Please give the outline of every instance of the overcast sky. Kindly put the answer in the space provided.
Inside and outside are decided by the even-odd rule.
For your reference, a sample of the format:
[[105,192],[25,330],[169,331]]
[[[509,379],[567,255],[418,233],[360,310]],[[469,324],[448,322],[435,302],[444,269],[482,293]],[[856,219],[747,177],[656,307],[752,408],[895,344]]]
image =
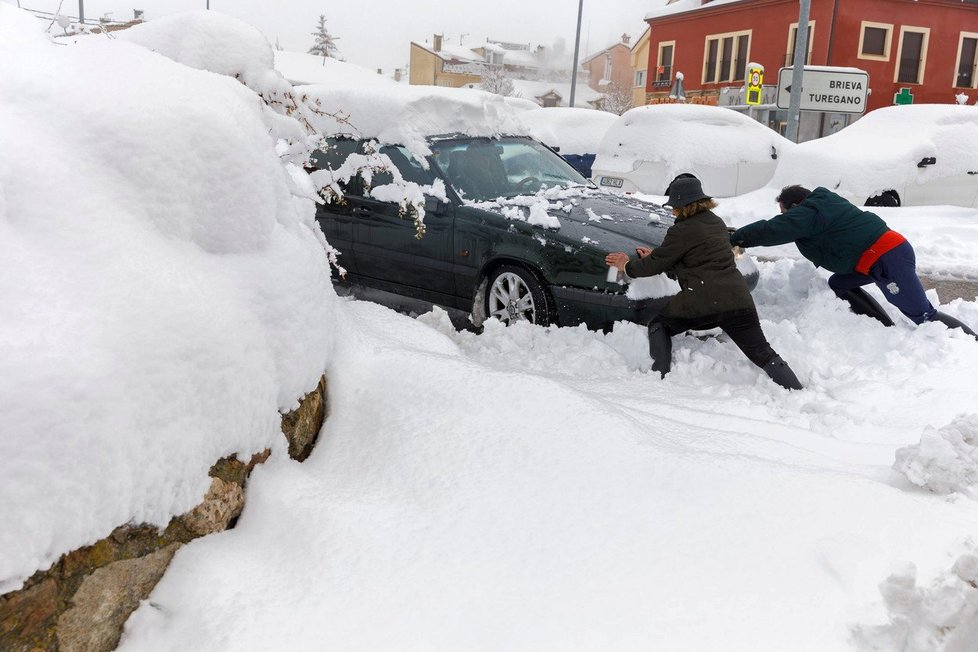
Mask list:
[[[382,68],[386,73],[409,62],[409,42],[430,42],[433,33],[443,33],[448,43],[474,46],[488,39],[564,47],[569,60],[573,53],[578,4],[577,0],[456,0],[452,2],[434,3],[423,0],[365,0],[339,3],[308,0],[210,0],[210,9],[238,17],[260,29],[273,45],[278,41],[283,49],[305,52],[311,45],[319,14],[326,15],[328,29],[338,40],[341,59],[370,68]],[[626,33],[635,41],[645,29],[643,18],[646,12],[664,5],[667,0],[584,0],[581,40],[581,59],[618,41],[621,34]],[[142,9],[148,19],[175,12],[206,7],[207,0],[83,0],[85,19],[95,19],[109,12],[112,20],[129,20],[133,15],[133,9]],[[21,7],[53,12],[62,4],[62,14],[78,16],[79,0],[19,0]],[[17,4],[18,0],[0,0]]]

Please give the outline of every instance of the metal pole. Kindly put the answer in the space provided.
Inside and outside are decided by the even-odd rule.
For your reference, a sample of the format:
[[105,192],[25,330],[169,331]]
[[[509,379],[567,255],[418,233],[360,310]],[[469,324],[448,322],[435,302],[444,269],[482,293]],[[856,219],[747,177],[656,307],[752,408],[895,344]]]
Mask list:
[[808,29],[810,9],[810,0],[800,0],[800,7],[798,25],[796,36],[792,74],[787,131],[786,137],[797,144],[799,137],[800,107],[804,66],[807,59],[808,41]]
[[80,24],[84,24],[84,4],[83,0],[79,0],[79,22]]
[[575,107],[575,102],[576,85],[578,73],[578,64],[581,29],[583,4],[583,0],[579,0],[579,5],[573,62],[572,77],[569,104],[570,107]]

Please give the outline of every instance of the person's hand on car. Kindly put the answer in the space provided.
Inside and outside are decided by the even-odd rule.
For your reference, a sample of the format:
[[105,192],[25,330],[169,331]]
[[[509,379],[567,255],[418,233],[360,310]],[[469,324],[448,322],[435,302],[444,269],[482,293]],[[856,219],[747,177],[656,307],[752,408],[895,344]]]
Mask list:
[[646,257],[652,254],[653,250],[652,248],[644,247],[640,246],[636,248],[636,252],[640,258]]
[[606,264],[610,266],[615,267],[621,271],[625,271],[625,266],[629,260],[629,256],[623,252],[614,252],[607,255],[605,259]]

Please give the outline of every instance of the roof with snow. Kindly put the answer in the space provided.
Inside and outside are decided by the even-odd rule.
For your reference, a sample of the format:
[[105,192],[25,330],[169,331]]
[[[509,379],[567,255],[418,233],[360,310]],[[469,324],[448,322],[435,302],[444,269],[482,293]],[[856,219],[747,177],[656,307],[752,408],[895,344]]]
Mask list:
[[549,107],[527,112],[521,115],[521,120],[528,125],[537,139],[553,147],[560,147],[560,154],[593,154],[597,152],[599,143],[609,128],[619,117],[615,114],[600,110],[576,107]]
[[661,8],[646,13],[645,18],[646,21],[705,8],[710,8],[722,5],[744,2],[748,0],[677,0]]
[[730,109],[706,105],[661,104],[636,107],[626,112],[610,127],[601,144],[595,165],[604,170],[631,171],[635,161],[663,161],[676,168],[692,167],[693,163],[708,156],[715,165],[735,164],[741,161],[770,159],[773,146],[779,153],[794,145],[775,131],[743,114]]
[[321,117],[319,126],[325,133],[352,134],[364,138],[377,138],[380,142],[402,144],[417,155],[423,156],[429,153],[425,138],[451,134],[492,137],[507,135],[529,135],[529,130],[518,117],[518,112],[500,95],[472,89],[428,86],[407,86],[393,84],[380,86],[344,86],[314,85],[297,87],[312,99],[321,101],[323,110],[337,115]]
[[393,79],[378,74],[366,68],[332,58],[297,52],[274,50],[274,68],[293,85],[306,84],[394,84]]
[[[552,93],[560,97],[560,106],[567,106],[569,101],[571,86],[571,82],[556,82],[521,80],[512,80],[515,92],[518,96],[526,98],[541,98]],[[601,100],[605,95],[584,84],[578,83],[575,90],[575,101],[584,103],[592,104]]]

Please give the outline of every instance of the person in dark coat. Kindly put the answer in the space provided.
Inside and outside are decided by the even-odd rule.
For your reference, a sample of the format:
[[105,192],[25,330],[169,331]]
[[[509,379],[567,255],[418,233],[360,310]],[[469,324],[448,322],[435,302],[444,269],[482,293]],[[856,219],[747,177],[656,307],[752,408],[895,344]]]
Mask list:
[[794,242],[803,256],[818,266],[833,272],[827,281],[835,294],[849,303],[853,312],[873,317],[889,327],[894,324],[883,308],[861,287],[875,282],[889,302],[916,324],[937,320],[952,328],[959,328],[977,338],[975,332],[955,318],[937,311],[927,298],[916,272],[914,251],[910,243],[900,234],[890,229],[878,215],[861,209],[824,187],[818,187],[813,191],[798,185],[784,187],[777,198],[781,214],[771,219],[758,221],[736,230],[730,235],[730,243],[744,247],[777,245]]
[[637,247],[638,258],[631,259],[625,252],[610,253],[606,258],[606,263],[621,270],[631,278],[646,277],[668,272],[677,279],[681,290],[648,326],[652,369],[664,376],[671,370],[672,337],[688,330],[722,329],[750,360],[765,371],[776,383],[788,389],[803,389],[794,373],[769,344],[762,331],[756,309],[745,279],[736,266],[726,224],[710,210],[718,204],[704,193],[699,180],[693,177],[675,179],[669,189],[668,206],[674,210],[675,222],[668,230],[660,246],[653,249]]

